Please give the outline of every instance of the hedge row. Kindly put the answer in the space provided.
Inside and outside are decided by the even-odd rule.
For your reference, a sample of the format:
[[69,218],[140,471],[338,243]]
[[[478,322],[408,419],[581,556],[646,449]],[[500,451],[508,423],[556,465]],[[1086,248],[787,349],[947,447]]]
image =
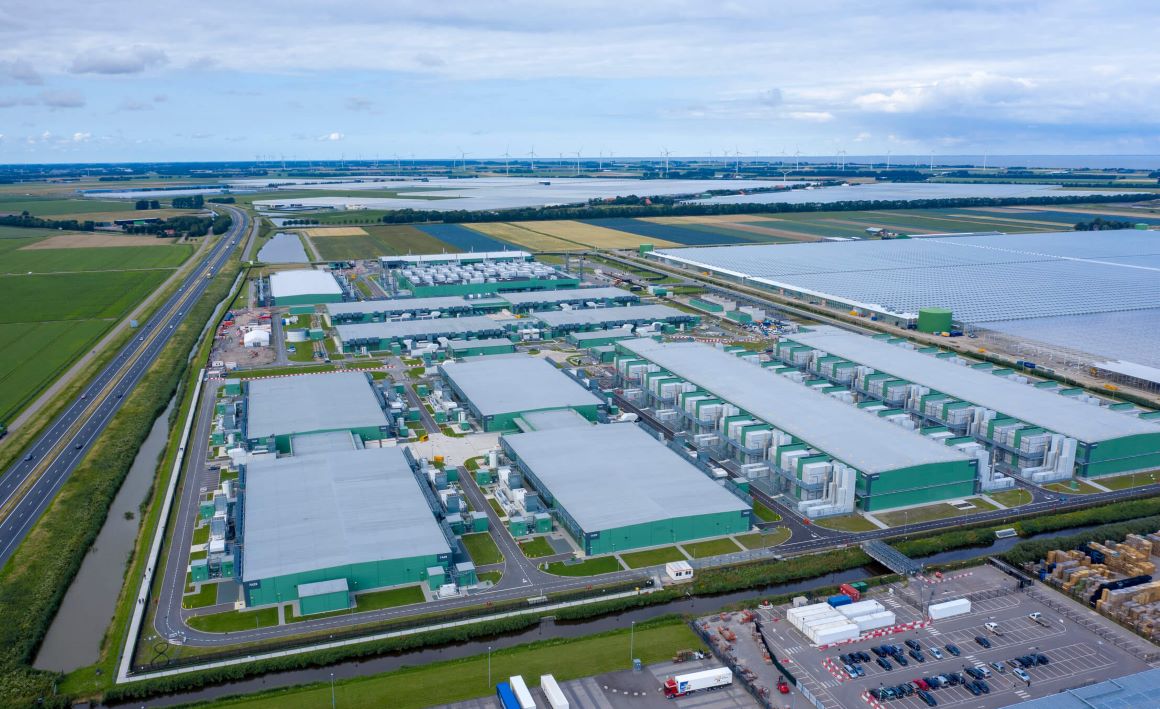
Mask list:
[[0,574],[0,686],[0,701],[18,705],[41,696],[51,696],[54,675],[29,668],[71,582],[102,527],[113,500],[154,421],[163,412],[185,374],[188,355],[217,302],[227,295],[237,268],[215,280],[175,332],[169,344],[60,491],[57,497]]

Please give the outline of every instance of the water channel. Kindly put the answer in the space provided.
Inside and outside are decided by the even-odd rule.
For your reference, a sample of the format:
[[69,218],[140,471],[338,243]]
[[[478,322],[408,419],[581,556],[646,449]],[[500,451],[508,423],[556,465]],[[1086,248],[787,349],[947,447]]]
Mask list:
[[173,401],[153,424],[110,508],[107,519],[64,598],[34,662],[34,667],[45,670],[68,672],[97,662],[103,637],[111,621],[124,580],[126,565],[138,532],[140,521],[140,506],[151,487],[155,472],[167,441],[169,416],[173,406]]

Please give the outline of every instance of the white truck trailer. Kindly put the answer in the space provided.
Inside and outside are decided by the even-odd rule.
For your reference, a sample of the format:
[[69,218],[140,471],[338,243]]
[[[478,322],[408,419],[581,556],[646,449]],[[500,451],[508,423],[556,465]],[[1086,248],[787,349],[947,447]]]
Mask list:
[[732,684],[734,678],[730,669],[722,667],[672,676],[665,682],[663,690],[666,697],[670,698],[681,697],[693,692],[720,688]]

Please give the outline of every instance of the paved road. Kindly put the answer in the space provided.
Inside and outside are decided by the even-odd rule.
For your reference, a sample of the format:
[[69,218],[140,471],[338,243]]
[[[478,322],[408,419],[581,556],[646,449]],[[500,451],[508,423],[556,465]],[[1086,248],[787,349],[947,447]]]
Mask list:
[[252,222],[242,210],[227,208],[233,218],[233,227],[206,255],[200,265],[189,274],[177,292],[170,296],[151,318],[138,329],[138,333],[53,421],[25,451],[25,456],[0,474],[0,503],[5,509],[5,516],[0,523],[0,565],[8,560],[86,454],[88,447],[104,429],[114,414],[120,409],[125,397],[130,397],[147,370],[169,341],[188,311],[206,289],[211,280],[204,277],[208,269],[219,272]]

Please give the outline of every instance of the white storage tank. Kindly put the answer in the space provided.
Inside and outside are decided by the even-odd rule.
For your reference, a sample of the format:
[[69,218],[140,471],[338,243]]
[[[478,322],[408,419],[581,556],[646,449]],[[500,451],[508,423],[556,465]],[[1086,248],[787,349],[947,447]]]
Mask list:
[[929,614],[932,620],[937,620],[964,614],[971,612],[971,602],[965,598],[929,605]]

